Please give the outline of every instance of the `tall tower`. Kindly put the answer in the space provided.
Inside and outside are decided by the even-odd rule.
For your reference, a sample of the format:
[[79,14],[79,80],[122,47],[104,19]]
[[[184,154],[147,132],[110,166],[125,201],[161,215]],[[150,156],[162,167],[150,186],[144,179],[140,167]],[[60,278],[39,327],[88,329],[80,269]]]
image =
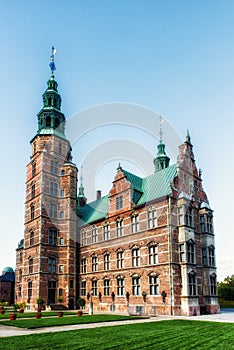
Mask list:
[[58,297],[62,297],[65,304],[72,309],[75,304],[77,282],[76,277],[77,264],[76,260],[77,252],[76,216],[77,198],[77,170],[76,165],[72,163],[71,148],[69,141],[65,138],[65,117],[61,110],[61,97],[58,92],[54,74],[55,68],[54,59],[55,49],[52,47],[51,64],[51,76],[47,83],[48,87],[43,95],[43,106],[37,115],[38,121],[38,131],[31,141],[32,149],[31,159],[27,166],[26,175],[25,229],[24,236],[17,249],[16,290],[17,301],[25,301],[32,310],[36,307],[36,299],[40,296],[49,305],[57,302]]

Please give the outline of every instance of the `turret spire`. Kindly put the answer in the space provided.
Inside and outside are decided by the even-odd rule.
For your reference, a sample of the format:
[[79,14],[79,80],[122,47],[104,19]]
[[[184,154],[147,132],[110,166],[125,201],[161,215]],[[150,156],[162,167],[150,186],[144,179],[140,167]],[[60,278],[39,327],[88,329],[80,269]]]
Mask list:
[[160,119],[159,138],[160,141],[157,147],[158,148],[157,157],[153,159],[155,169],[154,171],[155,173],[168,167],[169,165],[170,158],[166,155],[165,149],[165,145],[163,142],[163,134],[162,125],[164,121],[163,120],[161,116],[160,115]]
[[78,207],[84,206],[86,204],[87,200],[87,199],[84,194],[83,177],[83,168],[81,165],[80,176],[80,184],[78,193],[78,197],[77,201],[78,203]]
[[55,50],[54,46],[52,46],[51,63],[50,61],[49,65],[51,69],[51,73],[53,76],[55,69],[56,71],[56,68],[54,60],[56,52],[56,48]]

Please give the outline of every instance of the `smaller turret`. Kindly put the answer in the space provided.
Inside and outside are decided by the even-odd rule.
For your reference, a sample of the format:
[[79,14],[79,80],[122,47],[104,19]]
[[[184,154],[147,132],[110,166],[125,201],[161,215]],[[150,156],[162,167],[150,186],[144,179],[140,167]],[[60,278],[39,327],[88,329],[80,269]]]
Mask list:
[[160,141],[157,147],[158,148],[157,157],[153,159],[154,167],[154,171],[155,173],[168,167],[169,165],[170,159],[167,155],[165,151],[165,144],[164,144],[162,139],[163,135],[162,128],[162,124],[163,122],[161,116],[160,119],[160,133],[159,131],[160,137]]

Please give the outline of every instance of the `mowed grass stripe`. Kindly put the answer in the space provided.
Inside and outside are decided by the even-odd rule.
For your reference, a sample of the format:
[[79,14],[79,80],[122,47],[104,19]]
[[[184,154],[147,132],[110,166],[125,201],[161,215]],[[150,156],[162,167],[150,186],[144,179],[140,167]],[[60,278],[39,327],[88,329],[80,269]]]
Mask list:
[[12,350],[39,349],[44,350],[53,349],[67,349],[71,350],[76,349],[101,350],[108,349],[119,350],[144,349],[171,350],[178,349],[183,350],[194,349],[205,350],[214,348],[219,350],[224,350],[234,349],[233,341],[234,337],[234,324],[228,323],[219,323],[183,320],[173,320],[171,321],[165,321],[107,327],[103,327],[91,329],[86,329],[74,331],[50,333],[7,338],[0,338],[0,349]]

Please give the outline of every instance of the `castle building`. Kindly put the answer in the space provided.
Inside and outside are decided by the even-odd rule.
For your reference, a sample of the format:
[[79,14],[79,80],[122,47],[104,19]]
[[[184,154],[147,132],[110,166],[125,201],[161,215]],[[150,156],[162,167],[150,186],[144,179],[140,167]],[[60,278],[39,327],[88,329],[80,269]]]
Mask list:
[[65,118],[61,110],[61,100],[52,68],[52,74],[48,82],[48,87],[43,96],[43,107],[38,114],[38,131],[31,141],[32,151],[26,174],[25,229],[24,236],[17,249],[16,292],[17,301],[26,301],[29,309],[33,309],[39,296],[49,305],[56,303],[58,297],[62,297],[65,305],[72,309],[76,307],[77,297],[86,299],[86,309],[92,303],[95,312],[112,312],[138,314],[197,315],[205,312],[214,313],[219,312],[217,293],[213,213],[202,185],[201,172],[197,170],[190,136],[187,132],[186,140],[179,148],[177,163],[170,165],[170,160],[165,151],[165,146],[161,136],[157,154],[153,160],[154,172],[143,179],[127,171],[119,165],[111,188],[108,195],[104,196],[98,191],[96,200],[90,203],[86,200],[82,183],[77,187],[78,170],[72,161],[70,144],[65,135]]

